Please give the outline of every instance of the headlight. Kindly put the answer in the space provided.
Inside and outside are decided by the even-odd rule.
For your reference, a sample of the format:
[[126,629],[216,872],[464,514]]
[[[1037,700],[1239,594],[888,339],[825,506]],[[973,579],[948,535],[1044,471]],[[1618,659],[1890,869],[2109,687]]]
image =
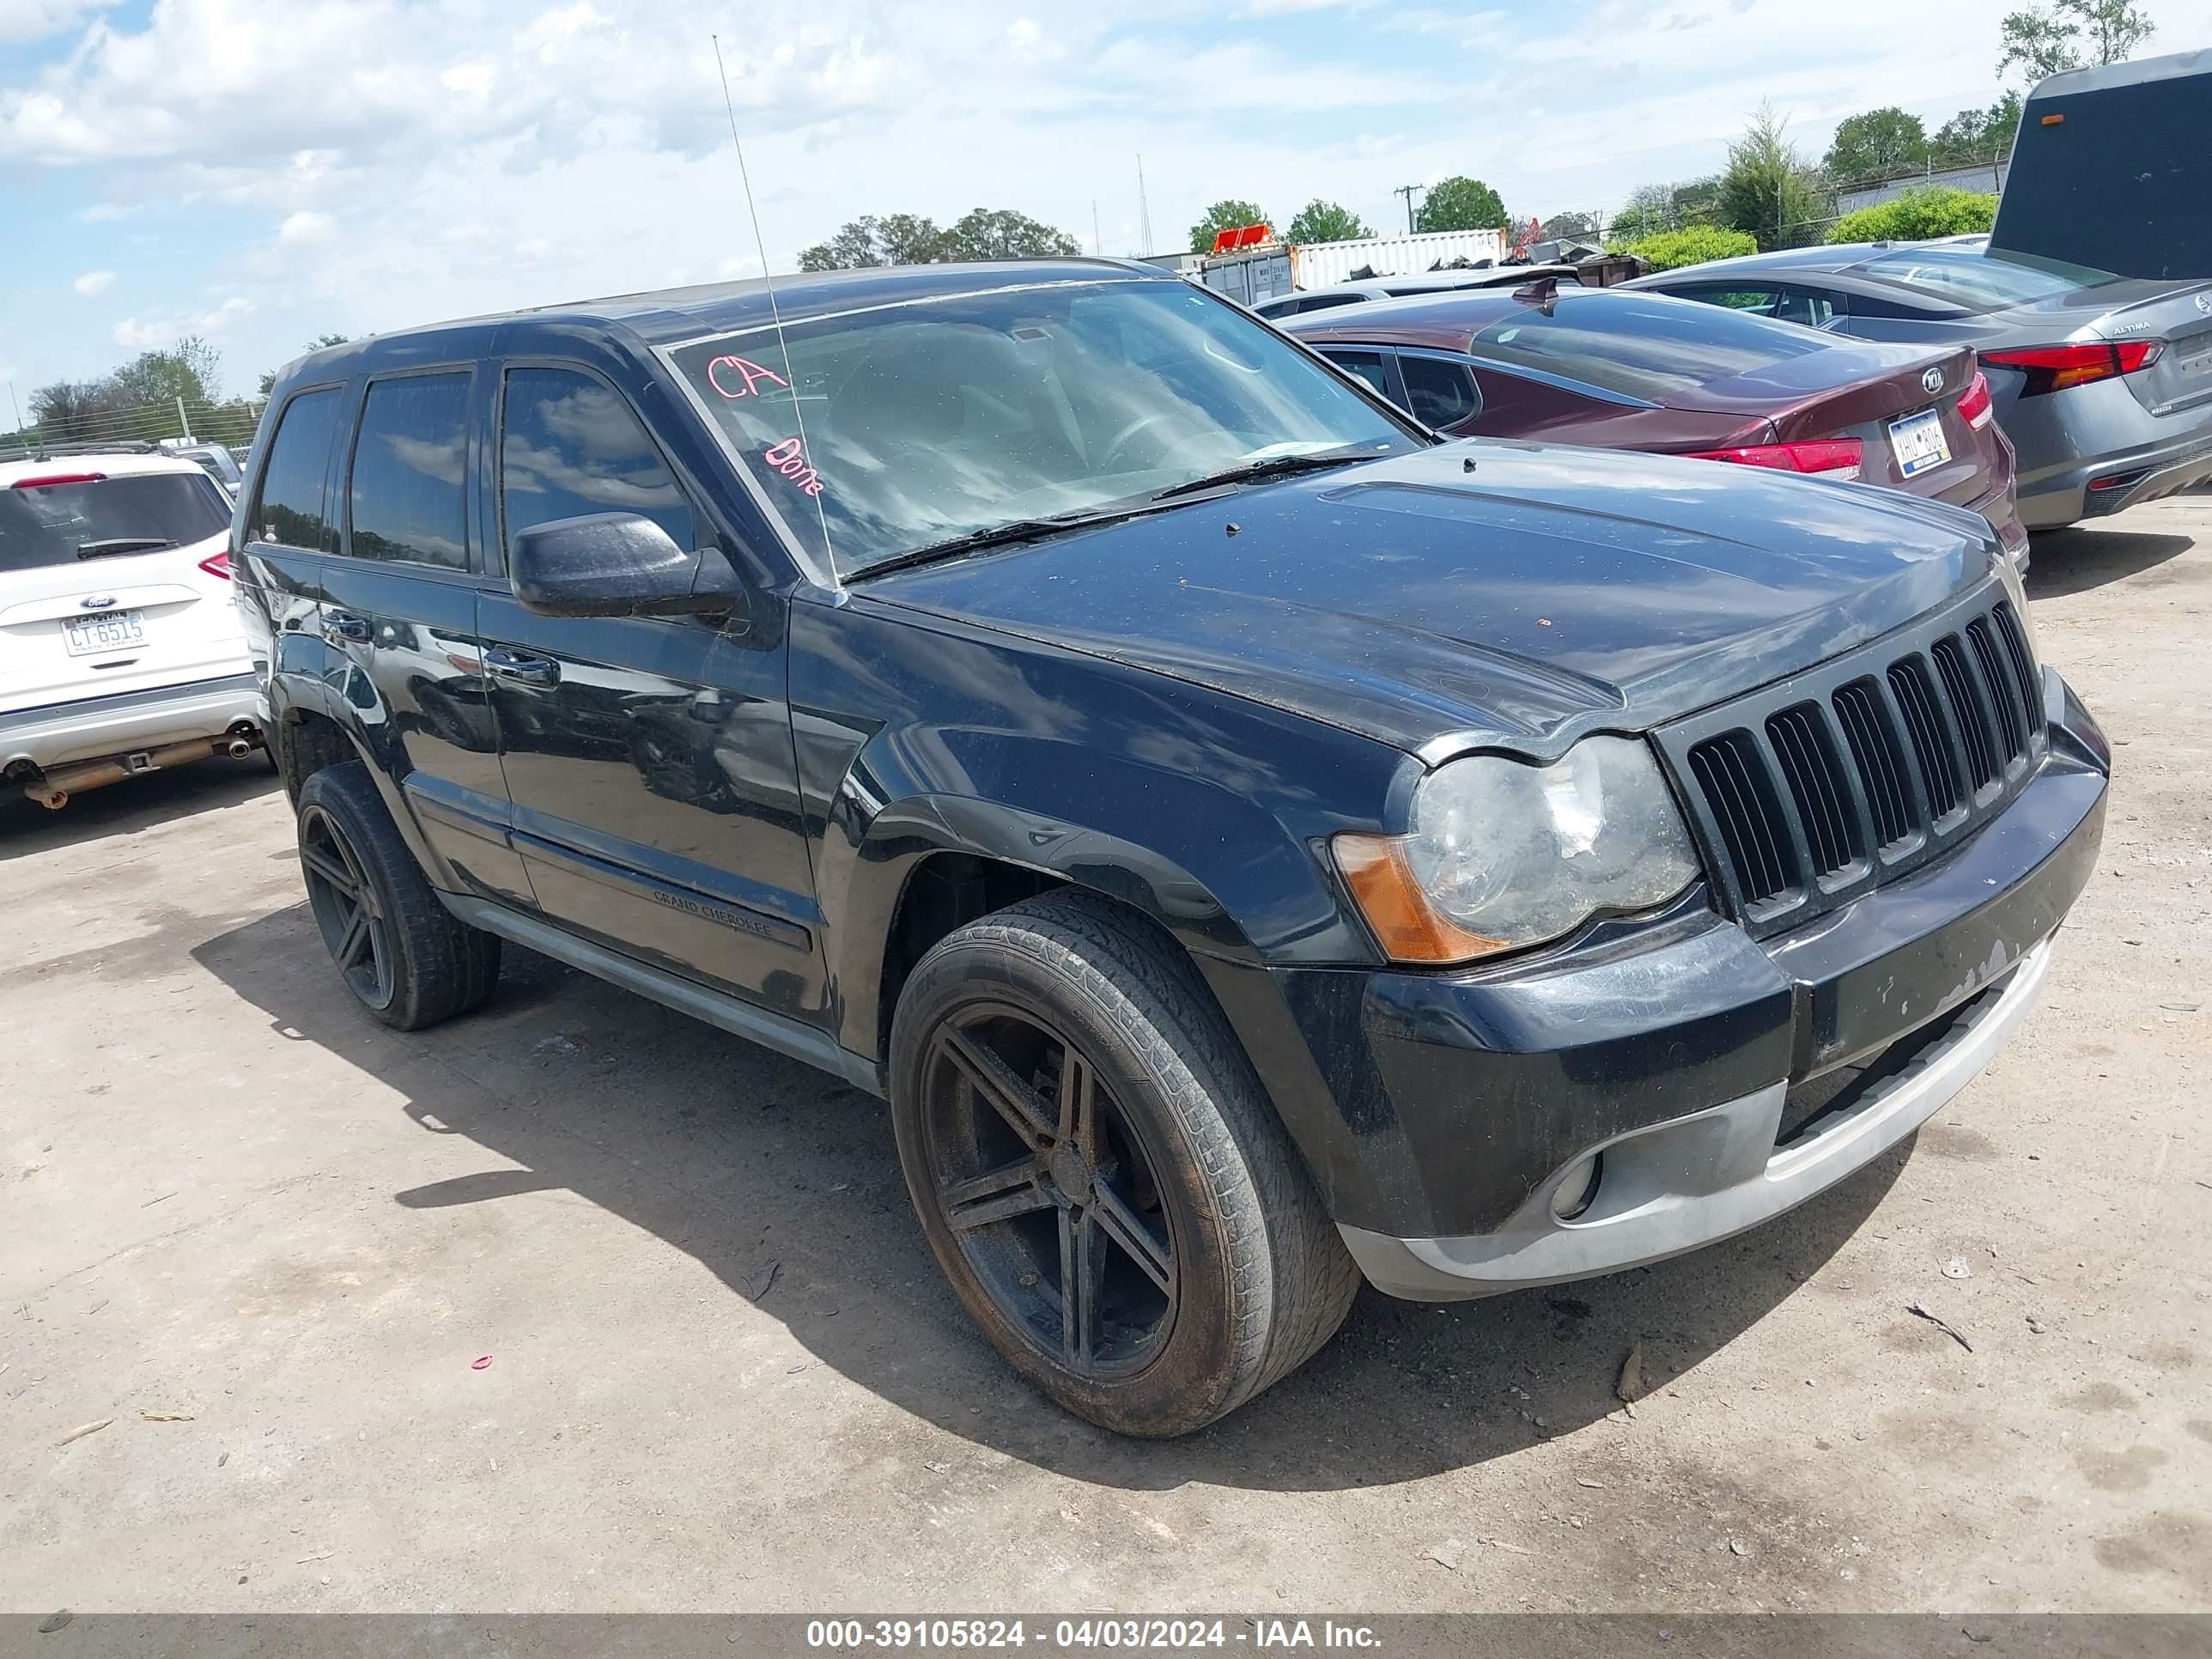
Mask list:
[[1600,911],[1646,909],[1680,893],[1699,872],[1687,831],[1648,744],[1636,739],[1594,736],[1543,768],[1498,757],[1478,757],[1446,763],[1424,779],[1414,797],[1410,832],[1402,837],[1340,835],[1332,848],[1352,891],[1389,956],[1398,961],[1439,963],[1463,961],[1560,938]]

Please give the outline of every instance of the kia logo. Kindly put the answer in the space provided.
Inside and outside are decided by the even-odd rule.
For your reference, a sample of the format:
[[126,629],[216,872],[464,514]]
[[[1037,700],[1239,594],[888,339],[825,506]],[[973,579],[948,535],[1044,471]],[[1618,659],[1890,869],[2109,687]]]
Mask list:
[[1940,368],[1931,368],[1924,372],[1922,377],[1922,384],[1925,392],[1931,395],[1940,392],[1943,385],[1943,374]]

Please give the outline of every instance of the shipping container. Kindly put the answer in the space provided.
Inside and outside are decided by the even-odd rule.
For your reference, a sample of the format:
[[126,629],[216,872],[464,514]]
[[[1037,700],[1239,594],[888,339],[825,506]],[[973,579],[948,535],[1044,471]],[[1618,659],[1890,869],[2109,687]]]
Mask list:
[[1294,245],[1275,242],[1206,258],[1201,273],[1204,283],[1247,305],[1292,291],[1327,287],[1353,279],[1356,272],[1389,276],[1420,274],[1462,258],[1470,264],[1502,259],[1506,250],[1504,231],[1491,229],[1394,235],[1334,242]]

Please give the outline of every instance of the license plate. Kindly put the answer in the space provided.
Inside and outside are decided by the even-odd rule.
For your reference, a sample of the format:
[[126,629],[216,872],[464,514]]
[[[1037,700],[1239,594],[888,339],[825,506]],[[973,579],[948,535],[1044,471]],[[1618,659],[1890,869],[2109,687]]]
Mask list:
[[1930,410],[1890,422],[1890,441],[1902,475],[1908,478],[1952,459],[1938,410]]
[[120,610],[96,613],[64,621],[65,649],[72,657],[100,654],[143,642],[143,614],[134,610]]

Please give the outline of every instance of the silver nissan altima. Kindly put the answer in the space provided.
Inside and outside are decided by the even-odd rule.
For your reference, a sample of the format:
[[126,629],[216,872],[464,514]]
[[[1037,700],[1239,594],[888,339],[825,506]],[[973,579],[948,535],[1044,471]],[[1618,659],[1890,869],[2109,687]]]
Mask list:
[[1627,283],[1873,339],[1975,348],[1993,393],[1999,423],[2017,449],[2020,518],[2030,529],[2059,526],[2157,498],[2212,477],[2212,283],[2154,282],[1961,240],[1816,246],[1711,262]]

